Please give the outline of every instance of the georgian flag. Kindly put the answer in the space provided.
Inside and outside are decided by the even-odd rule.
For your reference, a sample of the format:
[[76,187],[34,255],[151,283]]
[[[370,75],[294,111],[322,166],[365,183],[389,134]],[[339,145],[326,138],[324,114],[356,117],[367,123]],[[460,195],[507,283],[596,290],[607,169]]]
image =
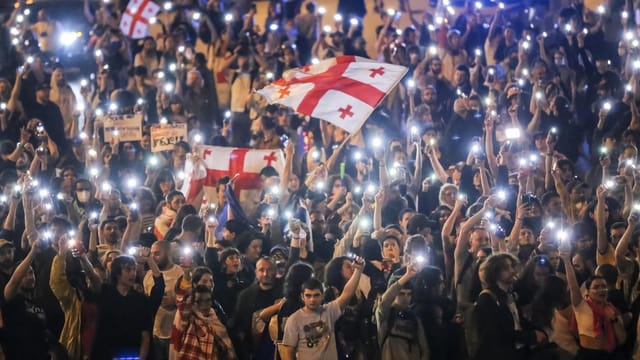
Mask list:
[[294,109],[296,112],[325,120],[351,133],[356,132],[388,93],[393,89],[408,71],[407,67],[385,63],[380,63],[364,58],[352,56],[340,56],[335,58],[324,60],[314,65],[309,65],[289,70],[283,74],[283,78],[276,81],[257,92],[265,97],[269,103],[278,103]]
[[189,202],[203,189],[209,202],[215,202],[216,196],[216,181],[225,176],[233,178],[236,174],[240,175],[235,181],[234,191],[245,212],[251,214],[260,200],[258,196],[261,191],[261,181],[259,173],[265,166],[273,166],[279,173],[283,172],[285,161],[282,150],[258,150],[243,148],[222,147],[199,145],[193,150],[198,154],[199,160],[195,162],[189,155],[185,165],[185,172],[186,176],[181,190]]
[[147,36],[148,32],[147,28],[150,20],[152,18],[159,12],[160,8],[159,6],[150,0],[131,0],[121,18],[120,27],[123,34],[133,39],[139,39]]

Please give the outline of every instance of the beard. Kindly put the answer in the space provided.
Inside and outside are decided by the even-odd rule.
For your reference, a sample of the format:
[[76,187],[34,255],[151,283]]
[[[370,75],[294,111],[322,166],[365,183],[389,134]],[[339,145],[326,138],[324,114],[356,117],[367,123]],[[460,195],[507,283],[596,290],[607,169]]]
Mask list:
[[158,261],[158,267],[161,269],[165,269],[167,268],[169,264],[169,260],[167,256],[166,256],[162,258]]
[[107,239],[106,239],[109,244],[117,244],[119,241],[119,236],[116,234],[112,234],[108,236]]

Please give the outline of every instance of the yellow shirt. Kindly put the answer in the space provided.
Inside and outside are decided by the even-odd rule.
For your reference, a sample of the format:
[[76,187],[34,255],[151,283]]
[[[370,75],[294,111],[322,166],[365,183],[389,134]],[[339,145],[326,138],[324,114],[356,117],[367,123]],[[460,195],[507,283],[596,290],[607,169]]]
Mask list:
[[609,243],[605,252],[602,254],[598,251],[596,251],[596,258],[597,266],[600,266],[606,264],[610,264],[616,266],[615,255],[615,251],[613,246]]
[[77,359],[81,357],[81,339],[80,335],[81,315],[81,307],[82,303],[75,289],[68,282],[65,269],[66,264],[66,260],[64,256],[56,255],[53,260],[50,276],[50,288],[58,300],[64,313],[65,319],[64,325],[60,336],[59,341],[66,349],[71,359]]

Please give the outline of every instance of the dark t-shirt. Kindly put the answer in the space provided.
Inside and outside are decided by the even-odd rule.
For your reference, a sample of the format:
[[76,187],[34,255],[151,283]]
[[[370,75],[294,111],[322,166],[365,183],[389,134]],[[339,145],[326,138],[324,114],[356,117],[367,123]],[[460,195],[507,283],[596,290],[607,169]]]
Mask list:
[[42,307],[22,295],[18,295],[13,299],[3,304],[2,309],[5,331],[5,342],[3,346],[7,359],[50,359],[48,354],[49,346],[47,340],[46,320],[45,313]]
[[151,335],[153,323],[153,319],[151,315],[151,307],[146,296],[134,290],[130,290],[126,296],[121,295],[113,285],[104,284],[99,301],[98,320],[98,328],[94,345],[92,359],[111,359],[117,355],[127,355],[138,354],[142,338],[142,331],[148,331]]
[[37,253],[33,263],[36,279],[35,297],[44,310],[47,315],[46,320],[46,326],[54,337],[58,338],[62,331],[64,324],[64,313],[57,298],[53,293],[49,285],[49,281],[51,272],[51,267],[54,258],[58,252],[50,246]]
[[61,154],[65,153],[68,148],[68,144],[66,140],[64,129],[64,121],[60,110],[58,106],[52,102],[49,102],[42,104],[35,102],[29,107],[25,109],[27,117],[31,119],[35,118],[41,120],[51,140],[55,142]]
[[[282,297],[282,287],[276,283],[274,287],[269,290],[261,290],[257,282],[253,284],[239,294],[232,327],[236,337],[236,344],[245,343],[250,343],[251,331],[253,316],[254,312],[268,307],[274,304],[276,300]],[[250,350],[251,347],[243,346],[241,350],[236,347],[240,359],[249,359],[249,353],[253,353],[258,358],[260,358],[271,349],[265,349],[265,342],[261,340],[259,344]],[[262,340],[266,340],[269,336],[263,336]]]

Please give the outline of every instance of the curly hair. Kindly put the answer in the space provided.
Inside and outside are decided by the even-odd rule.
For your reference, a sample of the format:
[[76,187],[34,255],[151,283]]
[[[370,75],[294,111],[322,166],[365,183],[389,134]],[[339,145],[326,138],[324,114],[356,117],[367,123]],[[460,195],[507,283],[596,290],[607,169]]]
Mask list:
[[314,272],[313,268],[308,264],[303,262],[299,262],[292,265],[289,269],[285,277],[284,282],[284,296],[288,299],[298,299],[302,290],[302,287],[305,282],[310,279],[313,278]]
[[490,288],[497,287],[498,280],[500,276],[500,272],[504,269],[506,265],[506,261],[510,261],[513,267],[519,262],[517,258],[511,254],[507,253],[500,253],[489,256],[486,261],[485,277],[485,281]]
[[328,287],[332,287],[336,289],[341,293],[347,281],[342,274],[342,267],[345,260],[349,260],[348,256],[340,256],[334,258],[326,265],[325,272],[325,285]]

